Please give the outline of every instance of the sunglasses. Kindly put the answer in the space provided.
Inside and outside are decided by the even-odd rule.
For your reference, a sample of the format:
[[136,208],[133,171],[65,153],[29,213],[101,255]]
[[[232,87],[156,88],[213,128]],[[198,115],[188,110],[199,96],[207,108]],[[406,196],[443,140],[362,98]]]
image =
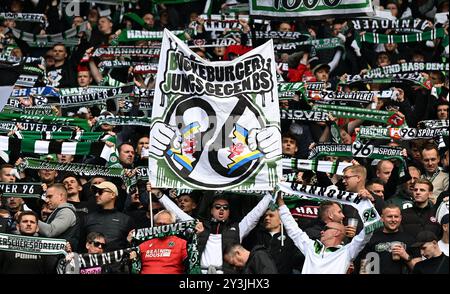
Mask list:
[[99,248],[106,249],[106,245],[107,244],[96,241],[91,241],[90,243],[94,245],[95,247]]
[[222,209],[227,210],[229,209],[229,205],[225,204],[225,205],[216,204],[215,206],[214,204],[214,208],[218,210]]
[[106,189],[98,189],[98,187],[95,191],[95,193],[99,193],[97,194],[102,195],[105,191],[108,192],[112,192],[111,190],[104,188]]

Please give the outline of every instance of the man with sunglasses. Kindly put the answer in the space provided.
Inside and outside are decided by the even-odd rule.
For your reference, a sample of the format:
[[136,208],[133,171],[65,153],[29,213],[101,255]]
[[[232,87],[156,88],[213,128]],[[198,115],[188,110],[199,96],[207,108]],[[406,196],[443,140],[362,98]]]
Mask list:
[[97,211],[88,214],[85,220],[83,237],[87,235],[91,232],[99,232],[103,234],[108,242],[108,250],[112,251],[125,248],[128,246],[127,237],[129,231],[134,228],[132,220],[128,215],[118,211],[115,207],[115,203],[118,196],[118,188],[111,182],[105,181],[99,184],[93,186],[92,191],[95,195],[96,204],[100,207]]
[[[220,274],[225,273],[236,273],[234,267],[225,262],[223,258],[223,249],[234,244],[239,243],[255,228],[261,217],[266,211],[273,196],[267,193],[263,198],[239,223],[230,221],[230,206],[228,198],[223,194],[216,195],[210,205],[210,212],[211,218],[197,224],[198,246],[202,273],[216,273]],[[178,218],[182,221],[194,220],[194,218],[181,210],[177,205],[166,196],[159,191],[156,195],[167,209],[175,213]],[[147,189],[151,189],[150,182]]]
[[366,243],[370,240],[372,233],[367,235],[363,229],[348,245],[342,245],[345,235],[345,228],[343,224],[335,222],[330,222],[326,224],[321,233],[320,240],[311,240],[306,233],[301,230],[290,213],[281,196],[276,199],[279,206],[280,216],[287,233],[296,245],[305,256],[305,260],[301,274],[345,274],[349,268],[350,264],[364,247]]

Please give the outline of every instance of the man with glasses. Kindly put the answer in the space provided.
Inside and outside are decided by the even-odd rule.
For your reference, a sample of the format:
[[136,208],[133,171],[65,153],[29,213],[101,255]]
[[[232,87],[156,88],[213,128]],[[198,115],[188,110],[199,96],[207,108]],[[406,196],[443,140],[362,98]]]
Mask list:
[[281,219],[288,235],[293,240],[295,244],[305,256],[305,260],[301,274],[345,274],[349,268],[350,264],[356,257],[370,239],[373,234],[366,234],[363,229],[348,245],[342,245],[345,235],[345,228],[343,224],[335,222],[331,222],[327,223],[321,232],[320,240],[311,240],[306,233],[301,230],[290,213],[282,198],[279,196],[277,199]]
[[96,202],[99,207],[97,211],[88,214],[85,220],[84,231],[84,236],[92,232],[100,232],[105,236],[108,243],[108,249],[111,251],[126,248],[128,244],[126,238],[130,230],[134,228],[132,220],[129,216],[115,209],[115,203],[118,196],[118,189],[114,184],[108,181],[105,181],[101,183],[93,186],[92,190],[95,195]]
[[[177,236],[166,236],[168,237],[155,238],[145,241],[139,245],[142,268],[139,274],[181,274],[185,273],[188,261],[187,246],[187,241]],[[154,217],[154,222],[156,226],[160,226],[172,224],[176,222],[176,217],[173,212],[166,210],[160,210]],[[131,254],[130,257],[133,258],[135,254]]]
[[[260,218],[265,212],[272,198],[268,192],[264,197],[239,223],[230,221],[230,207],[228,197],[220,194],[214,197],[210,205],[210,212],[211,218],[197,224],[198,244],[199,254],[201,257],[201,263],[202,273],[235,273],[233,267],[223,260],[223,249],[228,245],[239,243],[256,227]],[[194,218],[183,211],[172,201],[165,196],[160,192],[156,194],[162,204],[169,210],[174,212],[181,221],[193,220]],[[149,183],[147,189],[151,189],[151,184]]]
[[[343,171],[343,181],[346,191],[349,192],[358,193],[361,197],[370,199],[371,203],[375,203],[375,199],[369,191],[365,187],[367,172],[366,168],[361,165],[357,164],[350,166],[346,167]],[[359,216],[355,208],[351,207],[353,206],[344,205],[343,210],[346,219],[351,218],[355,218],[359,219]],[[352,238],[362,229],[362,221],[359,221],[356,230],[353,227],[349,226],[346,227],[347,237]]]
[[92,254],[100,254],[105,252],[107,247],[106,240],[105,236],[101,233],[96,232],[92,232],[87,235],[86,240],[87,238],[85,246],[87,250],[87,253]]

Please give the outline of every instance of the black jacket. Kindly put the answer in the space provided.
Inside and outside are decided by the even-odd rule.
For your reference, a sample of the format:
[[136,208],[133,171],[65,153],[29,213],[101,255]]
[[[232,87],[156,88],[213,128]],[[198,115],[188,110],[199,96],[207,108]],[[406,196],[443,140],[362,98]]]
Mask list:
[[262,227],[258,227],[244,240],[243,244],[248,248],[255,248],[259,245],[265,247],[272,257],[276,265],[278,273],[283,274],[292,274],[295,268],[301,272],[304,262],[304,257],[300,250],[296,247],[291,238],[284,234],[284,243],[282,247],[281,242],[281,233],[277,233],[272,235]]
[[[222,250],[228,246],[233,244],[240,243],[239,228],[239,223],[224,222],[220,222],[204,221],[204,230],[198,237],[198,244],[199,256],[201,256],[206,246],[208,240],[211,233],[216,234],[222,234]],[[224,261],[223,262],[223,270],[225,274],[236,273],[233,267]],[[223,256],[223,252],[219,252],[216,254],[220,254]]]
[[431,231],[439,237],[440,231],[440,226],[437,222],[435,216],[435,209],[429,204],[424,208],[420,208],[415,205],[402,211],[402,225],[405,232],[410,234],[411,236],[416,237],[419,232],[426,230]]
[[130,230],[134,228],[132,220],[129,216],[114,209],[110,210],[104,210],[102,209],[88,214],[86,218],[83,232],[84,240],[89,232],[99,232],[105,235],[108,251],[112,251],[128,247],[127,236]]
[[243,274],[278,274],[277,268],[273,259],[267,250],[262,246],[255,246],[250,253],[249,258],[243,270]]

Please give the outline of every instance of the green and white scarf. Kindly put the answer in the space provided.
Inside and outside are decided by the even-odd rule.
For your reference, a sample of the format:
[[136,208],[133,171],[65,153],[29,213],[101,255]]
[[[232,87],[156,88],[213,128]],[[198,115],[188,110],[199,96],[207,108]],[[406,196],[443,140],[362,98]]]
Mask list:
[[0,130],[8,132],[12,130],[18,130],[17,124],[20,123],[23,131],[40,131],[38,132],[44,131],[42,132],[49,131],[53,132],[60,131],[67,131],[74,130],[76,126],[70,126],[51,124],[40,123],[28,122],[16,122],[4,121],[0,121]]
[[384,30],[391,29],[402,32],[421,32],[428,28],[432,27],[427,20],[415,19],[397,19],[393,20],[387,19],[365,18],[358,18],[351,21],[355,30],[358,31]]
[[312,110],[317,110],[331,113],[334,117],[343,118],[352,118],[384,123],[389,125],[398,126],[402,126],[405,122],[404,118],[400,117],[395,111],[389,111],[366,109],[345,106],[329,105],[314,105]]
[[311,150],[308,159],[313,159],[320,158],[326,156],[349,157],[365,158],[376,159],[381,159],[394,158],[402,160],[402,148],[398,147],[382,146],[374,146],[369,143],[363,143],[359,141],[356,141],[352,144],[341,144],[319,143]]
[[447,128],[427,128],[423,129],[409,128],[388,128],[370,127],[362,126],[358,134],[358,138],[373,139],[396,139],[407,140],[426,139],[435,138],[447,134],[448,132]]
[[10,29],[15,37],[27,43],[31,47],[51,47],[59,43],[64,43],[65,46],[77,46],[79,43],[78,33],[83,32],[88,32],[87,27],[88,22],[83,22],[82,24],[74,28],[68,30],[61,33],[49,35],[38,35],[29,33],[13,28]]
[[67,131],[54,132],[48,131],[43,132],[33,131],[16,131],[15,133],[19,139],[45,140],[63,140],[86,141],[105,141],[116,142],[115,137],[103,132],[83,132],[85,131],[79,132],[75,131],[71,132]]
[[[195,231],[196,220],[181,222],[160,226],[156,226],[148,228],[136,229],[132,236],[134,241],[144,241],[149,240],[155,238],[161,238],[175,235],[188,240],[187,245],[189,263],[189,268],[188,272],[191,274],[197,274],[201,273],[200,268],[200,258],[198,250],[197,240],[197,236]],[[140,270],[140,265],[135,265],[135,270]]]
[[87,120],[78,118],[66,117],[47,116],[33,115],[20,114],[10,113],[0,113],[0,120],[5,120],[17,123],[29,122],[46,123],[52,124],[53,123],[72,126],[77,126],[84,130],[90,130],[90,126]]
[[85,155],[91,155],[98,156],[107,160],[108,161],[112,153],[115,153],[115,148],[107,146],[104,142],[63,142],[52,140],[48,141],[44,140],[24,139],[20,139],[4,136],[0,136],[0,151],[9,151],[15,149],[17,150],[20,145],[20,152],[26,153],[45,154],[52,154]]
[[352,163],[342,162],[333,161],[333,162],[329,161],[313,160],[306,159],[288,158],[282,158],[282,165],[283,169],[304,170],[308,170],[316,172],[322,172],[340,175],[343,175],[343,169],[347,167],[352,165]]
[[124,168],[113,168],[95,165],[88,164],[70,163],[61,163],[44,160],[41,160],[33,158],[25,157],[23,162],[17,166],[18,172],[22,172],[26,169],[32,169],[37,170],[44,169],[61,171],[72,172],[79,175],[84,176],[94,176],[117,177],[122,177],[124,173]]
[[57,239],[34,237],[24,236],[20,235],[0,234],[0,251],[8,251],[32,254],[45,255],[52,255],[67,254],[65,250],[67,241],[63,239]]
[[397,73],[399,74],[388,75],[381,77],[374,78],[363,75],[364,76],[358,75],[348,75],[345,82],[340,81],[339,85],[349,85],[355,83],[361,82],[367,84],[398,84],[403,85],[406,81],[420,86],[427,89],[432,89],[431,81],[425,79],[421,74],[403,73]]
[[356,209],[363,223],[366,235],[383,226],[379,215],[370,200],[361,198],[357,193],[343,191],[335,189],[331,187],[326,188],[317,186],[303,185],[295,183],[290,184],[281,182],[277,185],[280,191],[289,195],[296,195],[296,196],[329,201],[334,201],[344,205],[350,205]]
[[426,32],[420,33],[401,35],[390,35],[374,33],[367,32],[362,35],[356,34],[355,39],[358,42],[365,42],[377,44],[397,43],[408,43],[425,41],[439,39],[437,38],[442,38],[445,36],[445,32],[443,28],[438,28]]
[[25,182],[12,183],[0,182],[0,192],[2,197],[10,197],[33,198],[41,198],[42,193],[43,195],[42,183],[23,183]]

